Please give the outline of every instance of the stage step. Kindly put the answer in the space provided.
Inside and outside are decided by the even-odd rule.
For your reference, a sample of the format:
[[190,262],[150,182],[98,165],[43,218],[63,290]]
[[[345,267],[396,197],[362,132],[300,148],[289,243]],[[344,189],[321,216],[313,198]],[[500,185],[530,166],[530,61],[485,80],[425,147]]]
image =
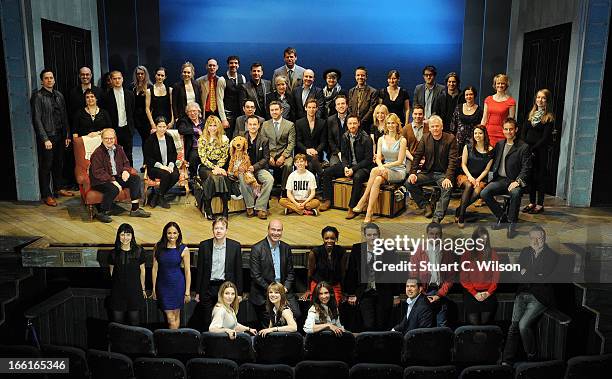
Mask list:
[[583,289],[583,298],[582,305],[596,314],[596,330],[603,339],[601,346],[600,354],[612,353],[612,284],[606,283],[598,283],[596,284],[580,284],[577,286]]

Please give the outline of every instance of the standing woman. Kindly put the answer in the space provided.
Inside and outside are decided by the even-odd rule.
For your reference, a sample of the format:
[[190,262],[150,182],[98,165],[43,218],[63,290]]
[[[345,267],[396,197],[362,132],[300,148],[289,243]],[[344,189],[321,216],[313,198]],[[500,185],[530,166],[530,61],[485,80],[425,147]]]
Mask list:
[[271,93],[267,100],[269,102],[266,106],[268,119],[272,118],[269,112],[269,106],[270,102],[275,100],[281,103],[282,118],[295,123],[295,111],[296,107],[293,96],[290,91],[287,91],[288,87],[288,81],[287,77],[283,75],[275,76],[274,83],[275,87],[275,91]]
[[146,95],[148,90],[152,88],[152,85],[147,68],[144,66],[139,65],[134,69],[133,76],[132,90],[133,90],[135,102],[134,103],[134,119],[135,127],[141,138],[141,144],[144,157],[144,146],[147,139],[153,132],[153,130],[148,119],[146,109]]
[[408,92],[403,88],[399,87],[400,75],[397,70],[389,70],[387,77],[388,86],[380,90],[379,93],[380,102],[388,108],[388,112],[396,114],[400,119],[404,116],[405,124],[409,124],[410,106],[410,101]]
[[154,179],[160,179],[160,184],[157,190],[152,196],[150,204],[153,209],[159,204],[162,208],[169,209],[170,205],[167,201],[165,197],[168,191],[178,182],[180,174],[177,165],[177,151],[173,137],[167,131],[166,119],[160,115],[156,120],[155,133],[150,136],[145,143],[144,150],[144,160],[149,178]]
[[268,328],[260,330],[258,334],[265,337],[268,333],[275,332],[297,332],[297,325],[292,312],[288,304],[285,287],[281,284],[277,282],[274,282],[269,285],[267,290],[268,298],[266,302],[266,307],[270,320]]
[[493,96],[489,96],[485,99],[484,104],[483,116],[480,124],[485,125],[490,139],[491,144],[494,148],[498,141],[505,139],[502,128],[504,120],[509,117],[515,118],[516,102],[507,92],[509,84],[509,79],[507,75],[503,74],[497,74],[493,80],[493,88],[497,91]]
[[457,105],[452,116],[451,123],[449,128],[451,133],[455,133],[458,145],[458,150],[459,152],[463,151],[463,146],[469,143],[472,139],[474,127],[479,124],[483,118],[483,110],[475,101],[477,94],[476,89],[472,86],[467,86],[464,90],[465,103]]
[[237,315],[239,307],[239,301],[236,286],[230,281],[226,281],[220,286],[218,294],[218,301],[212,311],[212,320],[208,330],[212,333],[227,333],[230,339],[235,339],[238,332],[247,332],[254,335],[258,332],[257,331],[241,324],[237,320]]
[[161,238],[156,244],[154,249],[152,274],[153,288],[152,298],[158,301],[158,306],[165,314],[170,329],[178,329],[180,325],[180,311],[184,304],[190,302],[190,286],[191,282],[190,259],[190,253],[188,247],[182,243],[182,234],[180,228],[177,223],[171,221],[165,225]]
[[323,96],[323,112],[322,118],[326,118],[338,113],[335,106],[335,100],[338,94],[344,93],[339,82],[341,75],[341,71],[335,68],[331,68],[326,70],[323,74],[324,81],[326,82],[326,86],[324,86],[322,90]]
[[120,323],[127,323],[133,326],[138,325],[140,320],[140,310],[144,307],[146,298],[145,283],[145,263],[146,259],[143,248],[137,244],[133,228],[130,224],[124,223],[119,226],[117,231],[114,249],[110,254],[108,258],[109,268],[112,281],[112,285],[109,306],[112,312],[112,321]]
[[373,142],[373,162],[376,162],[377,147],[379,138],[385,134],[386,125],[385,124],[386,117],[389,115],[389,111],[386,105],[382,104],[378,104],[374,109],[373,116],[373,123],[370,127],[370,136]]
[[315,288],[312,295],[311,306],[308,311],[307,318],[304,324],[304,332],[308,334],[317,333],[326,330],[330,330],[337,336],[341,336],[345,330],[340,321],[339,313],[335,297],[331,295],[333,288],[325,282],[319,282]]
[[344,278],[347,257],[345,249],[337,244],[339,236],[339,231],[334,226],[325,226],[322,230],[323,245],[315,247],[310,251],[308,258],[308,274],[309,290],[304,293],[300,300],[305,300],[309,299],[314,289],[319,282],[326,282],[332,286],[337,304],[339,304],[342,298],[342,291],[341,284]]
[[165,85],[164,81],[166,78],[166,70],[164,67],[160,67],[156,70],[155,79],[155,84],[146,91],[146,112],[148,120],[151,126],[151,130],[155,130],[155,120],[159,117],[163,117],[167,120],[169,129],[173,127],[175,121],[172,110],[172,88]]
[[198,152],[201,163],[198,174],[203,188],[203,197],[202,201],[206,218],[212,221],[213,217],[211,203],[213,195],[220,192],[223,205],[223,216],[227,218],[228,214],[229,188],[226,181],[227,173],[224,167],[227,161],[229,153],[229,138],[225,135],[221,120],[216,116],[212,115],[207,118],[203,133],[200,138],[198,144]]
[[200,92],[200,86],[194,81],[195,73],[195,69],[192,63],[188,61],[183,64],[181,68],[181,74],[182,80],[174,84],[172,90],[172,99],[171,103],[173,112],[173,117],[176,119],[185,116],[185,108],[189,103],[194,102],[198,103],[201,107],[200,101],[201,97]]
[[108,128],[112,128],[111,118],[107,111],[98,107],[95,92],[91,89],[87,89],[84,93],[86,106],[75,112],[73,123],[73,137],[80,137],[85,136],[94,137],[97,135],[101,135],[101,131]]
[[544,212],[544,203],[546,174],[546,168],[548,164],[548,142],[551,135],[555,118],[553,114],[549,109],[547,101],[551,98],[551,92],[547,89],[540,89],[536,95],[535,102],[521,131],[521,139],[530,146],[532,157],[532,165],[529,192],[530,199],[529,204],[521,210],[527,213],[536,214]]
[[[405,159],[407,154],[411,154],[406,150],[407,140],[401,134],[402,125],[398,116],[391,112],[386,118],[385,123],[386,127],[384,136],[378,140],[376,160],[377,167],[372,169],[364,193],[353,211],[358,214],[362,212],[367,202],[367,210],[364,222],[372,222],[372,217],[373,209],[378,200],[381,185],[387,182],[392,183],[399,183],[405,180],[406,172]],[[408,155],[411,161],[412,156]]]

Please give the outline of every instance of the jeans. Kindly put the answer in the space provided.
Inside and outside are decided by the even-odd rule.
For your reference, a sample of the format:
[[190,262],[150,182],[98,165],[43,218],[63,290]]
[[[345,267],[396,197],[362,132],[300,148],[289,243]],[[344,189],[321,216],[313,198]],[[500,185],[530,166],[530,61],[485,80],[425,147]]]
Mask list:
[[240,191],[244,200],[246,208],[253,208],[256,210],[261,210],[266,211],[268,207],[268,203],[274,182],[274,179],[271,173],[265,169],[261,169],[255,172],[255,176],[257,180],[261,185],[261,194],[255,200],[253,189],[245,183],[244,176],[240,176],[239,180],[240,182]]
[[536,354],[535,337],[532,327],[536,322],[540,315],[545,311],[547,307],[538,301],[532,293],[521,292],[516,296],[513,308],[512,318],[512,322],[508,332],[508,336],[503,354],[503,361],[510,362],[514,362],[516,358],[516,354],[518,349],[518,338],[519,334],[522,341],[524,349],[529,359],[534,358]]
[[508,194],[511,196],[507,216],[509,223],[516,223],[518,220],[518,216],[522,194],[522,190],[520,186],[518,186],[508,193],[507,189],[511,182],[513,181],[507,178],[500,177],[490,183],[480,192],[480,197],[485,201],[487,205],[494,214],[498,220],[503,217],[503,209],[495,199],[494,196],[499,195],[504,195]]
[[410,184],[407,180],[405,185],[412,197],[419,207],[423,208],[426,203],[423,193],[422,186],[435,183],[440,187],[441,191],[440,199],[437,203],[434,213],[434,217],[441,220],[443,219],[449,204],[452,187],[446,189],[442,187],[442,183],[446,177],[445,173],[436,172],[422,173],[417,174],[417,180],[415,184]]

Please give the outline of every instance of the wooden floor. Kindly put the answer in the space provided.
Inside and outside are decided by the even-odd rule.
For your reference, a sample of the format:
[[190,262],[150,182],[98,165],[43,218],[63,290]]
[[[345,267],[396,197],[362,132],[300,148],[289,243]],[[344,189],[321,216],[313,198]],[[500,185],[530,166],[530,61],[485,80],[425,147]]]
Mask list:
[[[126,214],[113,217],[114,221],[109,224],[89,220],[86,210],[79,197],[61,198],[59,207],[51,207],[38,203],[0,202],[0,236],[43,236],[55,243],[84,244],[104,244],[113,243],[117,228],[123,222],[131,223],[134,227],[138,243],[153,244],[160,238],[163,227],[168,221],[176,221],[182,228],[184,241],[189,244],[195,244],[204,239],[211,237],[211,224],[197,211],[192,197],[186,205],[183,197],[177,197],[169,211],[161,208],[149,209],[153,216],[147,219],[131,218]],[[551,245],[570,243],[593,243],[612,244],[612,210],[596,208],[573,208],[558,205],[555,199],[547,197],[546,212],[540,215],[520,215],[519,236],[511,241],[505,240],[505,231],[490,231],[494,245],[510,248],[519,248],[527,245],[528,229],[535,223],[540,223],[546,228]],[[322,242],[320,232],[325,225],[336,226],[340,232],[340,244],[346,246],[360,241],[363,216],[350,220],[345,220],[345,211],[329,210],[316,217],[312,216],[285,215],[274,197],[271,201],[271,216],[265,221],[254,218],[248,219],[244,213],[230,214],[229,237],[249,245],[257,242],[265,237],[269,220],[276,217],[284,222],[283,241],[295,245],[317,245]],[[401,216],[392,219],[380,217],[373,220],[381,226],[383,237],[392,237],[397,234],[421,237],[429,220],[424,218],[412,204]],[[462,231],[454,224],[452,215],[459,199],[452,199],[448,213],[443,222],[445,237],[471,234],[475,225],[479,225],[483,222],[493,222],[493,218],[487,207],[469,209],[477,212],[479,222],[467,225]]]

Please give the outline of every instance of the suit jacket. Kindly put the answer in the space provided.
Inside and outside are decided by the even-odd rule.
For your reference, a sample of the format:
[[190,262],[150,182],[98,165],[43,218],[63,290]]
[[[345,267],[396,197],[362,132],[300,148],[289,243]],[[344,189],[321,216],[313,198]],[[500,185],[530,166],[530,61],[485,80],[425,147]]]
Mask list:
[[[176,121],[180,116],[185,116],[185,107],[187,104],[187,94],[185,91],[185,83],[181,80],[180,82],[176,82],[172,87],[172,112]],[[191,82],[195,96],[195,100],[202,108],[202,97],[200,94],[200,87],[196,81],[192,79]]]
[[[144,157],[144,162],[149,170],[154,167],[156,162],[163,163],[160,149],[157,136],[155,133],[150,135],[145,142],[143,149]],[[165,134],[167,153],[167,159],[169,165],[170,161],[176,165],[177,157],[177,152],[173,137],[168,133]]]
[[559,254],[554,251],[546,244],[536,260],[534,250],[530,247],[524,248],[521,252],[519,258],[519,263],[526,271],[524,275],[519,272],[514,274],[518,277],[517,282],[521,283],[517,289],[517,293],[525,292],[533,294],[538,301],[546,306],[550,306],[554,305],[554,289],[552,285],[555,281],[553,276],[557,267],[559,258]]
[[[112,88],[108,90],[103,98],[103,104],[102,108],[106,109],[109,114],[111,118],[112,126],[115,130],[118,128],[118,113],[115,94]],[[135,98],[133,92],[124,88],[123,89],[124,99],[126,116],[127,118],[127,126],[130,130],[134,130],[134,120]]]
[[[270,155],[269,147],[269,143],[266,137],[259,131],[256,141],[256,147],[255,162],[251,162],[255,173],[259,170],[268,168],[268,163]],[[249,141],[250,137],[248,131],[244,131],[241,135],[245,137]]]
[[328,143],[328,151],[329,155],[336,155],[341,152],[341,139],[343,135],[346,131],[346,124],[348,117],[347,113],[343,126],[337,113],[327,118],[326,123],[327,123]]
[[373,87],[366,85],[365,90],[364,98],[359,104],[358,89],[356,86],[349,90],[348,99],[349,114],[353,114],[358,116],[360,120],[360,125],[363,127],[371,124],[372,120],[373,111],[378,99],[378,91]]
[[[419,247],[414,255],[411,255],[410,262],[414,264],[416,268],[416,272],[414,273],[418,278],[419,282],[423,283],[426,288],[431,278],[431,270],[422,270],[421,264],[427,265],[429,262],[429,257],[426,251]],[[440,279],[440,284],[437,293],[438,296],[443,297],[447,295],[455,280],[457,280],[457,273],[450,271],[439,271]],[[457,256],[454,252],[450,251],[442,250],[441,263],[447,265],[456,262]]]
[[[248,131],[246,125],[247,120],[248,116],[244,115],[240,115],[242,116],[237,117],[235,127],[232,138],[243,134]],[[261,126],[265,120],[264,118],[257,115],[254,115],[258,118],[260,126],[261,128]]]
[[[406,138],[408,151],[412,154],[415,152],[419,142],[416,137],[412,128],[412,124],[406,124],[402,129],[402,136]],[[429,134],[429,129],[427,126],[423,126],[423,134],[422,139],[426,137],[427,134]]]
[[[243,282],[242,263],[241,246],[239,242],[228,238],[226,240],[225,267],[224,271],[225,281],[232,281],[236,286],[238,291],[237,295],[241,295],[243,291]],[[198,277],[196,288],[196,293],[202,294],[207,292],[210,285],[212,265],[213,240],[212,238],[200,242],[198,252],[198,259],[197,263]],[[218,294],[212,294],[216,296]]]
[[[251,277],[251,284],[249,296],[249,301],[256,305],[263,305],[267,298],[266,292],[268,285],[275,281],[275,272],[268,238],[267,237],[254,245],[251,250],[249,262]],[[280,283],[286,287],[288,294],[292,292],[295,279],[295,275],[291,247],[283,241],[279,242],[281,272]]]
[[[289,113],[286,117],[282,117],[294,123],[296,119],[295,116],[295,112],[296,108],[295,99],[291,92],[285,92],[286,100],[290,107],[289,109]],[[267,100],[266,107],[266,119],[270,119],[272,118],[269,112],[269,106],[272,101],[279,101],[279,94],[275,91],[270,93],[266,100]]]
[[267,98],[272,91],[271,83],[269,80],[261,79],[261,85],[263,86],[264,98],[262,103],[259,102],[257,95],[256,88],[252,80],[250,80],[242,86],[240,94],[240,102],[241,108],[247,100],[250,100],[254,101],[256,108],[255,114],[261,117],[266,117],[267,113],[265,107],[267,103]]
[[[526,187],[532,163],[531,160],[531,155],[529,145],[521,140],[516,139],[513,145],[508,152],[506,156],[505,163],[506,177],[513,181],[517,180],[522,187]],[[497,143],[493,151],[494,161],[490,172],[493,172],[493,176],[494,180],[498,178],[498,172],[506,142],[505,138]]]
[[[304,68],[296,64],[293,69],[292,79],[291,83],[288,83],[288,91],[291,92],[296,88],[302,85],[303,79],[303,74],[305,70]],[[287,67],[288,66],[284,65],[274,70],[273,76],[272,83],[275,83],[276,76],[284,76],[289,80],[289,76],[288,72]]]
[[402,318],[399,324],[394,327],[393,329],[404,334],[411,330],[419,328],[428,328],[433,326],[433,314],[429,302],[425,294],[419,294],[412,308],[409,316],[406,318],[407,308],[407,304],[403,303],[401,308],[402,310]]
[[[216,97],[217,109],[219,116],[222,121],[226,121],[227,119],[225,114],[224,101],[224,95],[226,86],[226,82],[224,77],[216,76],[217,80],[216,91]],[[202,108],[202,112],[205,113],[206,101],[209,95],[209,75],[205,75],[199,78],[195,81],[199,84],[200,88],[200,92]],[[207,115],[203,114],[203,119],[206,120]]]
[[[425,85],[424,83],[418,84],[415,88],[413,96],[413,104],[419,104],[425,107]],[[445,92],[446,89],[444,85],[436,83],[434,83],[432,99],[433,103],[431,109],[433,115],[434,111],[434,106],[437,99],[440,94]]]
[[285,156],[285,158],[292,156],[296,143],[296,131],[293,123],[285,119],[281,119],[280,127],[278,135],[272,120],[265,121],[261,127],[260,132],[266,137],[269,142],[270,152],[270,157],[277,159],[281,154]]
[[[354,244],[351,249],[350,255],[348,259],[347,270],[342,288],[345,293],[350,296],[355,295],[359,300],[363,295],[367,287],[367,279],[369,272],[369,268],[365,259],[363,259],[366,255],[366,242]],[[376,274],[376,290],[379,296],[384,297],[391,302],[393,297],[398,291],[398,286],[394,283],[382,283],[381,279],[381,275],[389,275],[378,272]],[[381,259],[386,263],[392,263],[397,257],[396,252],[385,252],[376,260]]]
[[306,150],[309,148],[317,149],[319,160],[323,160],[323,154],[326,147],[327,133],[325,121],[316,117],[315,121],[315,126],[311,132],[307,118],[305,117],[296,121],[295,125],[296,135],[296,146],[295,153],[301,153],[306,154]]
[[[293,95],[295,107],[295,111],[294,114],[296,119],[306,117],[306,113],[304,104],[302,100],[303,89],[304,91],[303,84],[293,90]],[[322,89],[313,85],[311,88],[307,98],[312,98],[314,97],[317,101],[317,111],[316,118],[322,118],[323,112],[323,106],[324,102]]]
[[[458,149],[456,140],[454,135],[443,132],[440,142],[438,159],[442,167],[446,167],[445,177],[452,181],[453,181],[456,169]],[[425,156],[425,163],[421,168],[416,164],[412,165],[410,174],[416,174],[418,169],[422,168],[423,172],[427,173],[431,172],[434,162],[434,140],[431,133],[424,134],[413,155],[413,162],[420,162],[422,157]]]
[[355,171],[361,168],[370,169],[373,165],[372,159],[373,155],[373,142],[364,130],[359,130],[354,144],[354,148],[357,165],[352,165],[352,153],[350,147],[350,134],[347,130],[342,137],[341,148],[341,163],[344,168],[348,167]]

